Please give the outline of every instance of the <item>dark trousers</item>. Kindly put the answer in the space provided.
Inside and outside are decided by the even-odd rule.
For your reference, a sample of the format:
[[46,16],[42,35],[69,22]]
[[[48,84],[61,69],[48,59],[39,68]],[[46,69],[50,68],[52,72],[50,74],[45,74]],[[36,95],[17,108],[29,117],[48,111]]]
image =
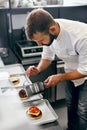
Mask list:
[[67,82],[66,91],[66,100],[67,106],[68,122],[68,129],[71,130],[87,130],[87,79],[83,84],[77,87],[74,86],[73,82],[69,81]]

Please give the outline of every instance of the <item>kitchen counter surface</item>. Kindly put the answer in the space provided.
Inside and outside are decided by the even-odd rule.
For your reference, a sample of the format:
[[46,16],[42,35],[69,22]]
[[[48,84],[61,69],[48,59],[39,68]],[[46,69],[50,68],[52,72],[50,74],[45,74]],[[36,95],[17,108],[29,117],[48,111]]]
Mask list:
[[3,130],[30,130],[28,129],[32,130],[30,129],[35,130],[54,130],[52,129],[57,130],[63,130],[60,126],[57,121],[54,122],[41,125],[34,125],[30,123],[26,115],[26,111],[24,111],[23,106],[23,105],[20,101],[18,97],[12,94],[11,96],[5,95],[0,95],[0,129]]
[[[15,89],[13,89],[14,91],[12,93],[8,90],[9,91],[8,94],[4,94],[0,93],[0,129],[3,130],[25,130],[23,129],[27,130],[31,129],[36,130],[54,130],[52,129],[57,130],[63,130],[60,125],[59,126],[58,120],[56,120],[53,122],[49,123],[49,122],[45,124],[39,125],[34,125],[30,123],[26,115],[26,113],[23,108],[24,108],[22,103],[21,102],[21,101],[18,96],[18,93],[16,96],[15,91]],[[0,56],[0,65],[1,69],[2,67],[6,67],[5,66]]]

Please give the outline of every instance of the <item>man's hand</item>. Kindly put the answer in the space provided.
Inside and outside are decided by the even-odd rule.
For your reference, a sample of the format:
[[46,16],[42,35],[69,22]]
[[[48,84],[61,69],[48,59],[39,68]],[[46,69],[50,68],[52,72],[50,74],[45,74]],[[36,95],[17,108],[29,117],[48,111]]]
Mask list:
[[45,86],[48,87],[54,86],[58,84],[60,81],[60,73],[59,75],[57,74],[58,75],[53,75],[48,77],[44,82]]
[[26,73],[28,77],[30,76],[37,75],[39,72],[37,68],[38,67],[32,66],[31,66],[27,69]]
[[48,77],[44,82],[45,86],[48,87],[57,85],[58,83],[63,81],[70,80],[74,80],[82,78],[87,77],[87,75],[84,75],[79,72],[76,70],[74,70],[74,71],[60,74],[53,75]]

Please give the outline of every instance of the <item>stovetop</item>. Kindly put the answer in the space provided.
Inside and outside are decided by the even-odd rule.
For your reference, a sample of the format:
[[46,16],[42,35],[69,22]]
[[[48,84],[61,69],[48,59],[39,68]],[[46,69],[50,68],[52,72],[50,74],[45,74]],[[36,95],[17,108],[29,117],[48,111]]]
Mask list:
[[28,47],[37,46],[37,43],[33,41],[17,41],[17,43],[18,43],[20,47]]

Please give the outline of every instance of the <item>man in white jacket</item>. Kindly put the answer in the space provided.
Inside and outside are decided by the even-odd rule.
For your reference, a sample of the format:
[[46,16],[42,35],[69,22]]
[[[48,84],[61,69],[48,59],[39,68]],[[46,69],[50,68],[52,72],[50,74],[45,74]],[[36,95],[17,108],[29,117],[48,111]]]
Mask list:
[[43,46],[43,50],[41,59],[37,67],[33,66],[29,67],[26,72],[28,76],[35,75],[46,69],[51,63],[54,59],[56,54],[56,56],[57,56],[65,62],[65,73],[52,75],[47,78],[44,82],[46,86],[47,87],[54,86],[60,82],[65,81],[67,81],[66,94],[66,98],[68,114],[68,129],[66,130],[86,130],[87,126],[87,82],[86,78],[87,74],[87,24],[75,21],[62,19],[55,19],[46,11],[42,9],[36,9],[32,11],[31,11],[27,17],[26,30],[26,35],[28,39],[37,42],[38,46]]

